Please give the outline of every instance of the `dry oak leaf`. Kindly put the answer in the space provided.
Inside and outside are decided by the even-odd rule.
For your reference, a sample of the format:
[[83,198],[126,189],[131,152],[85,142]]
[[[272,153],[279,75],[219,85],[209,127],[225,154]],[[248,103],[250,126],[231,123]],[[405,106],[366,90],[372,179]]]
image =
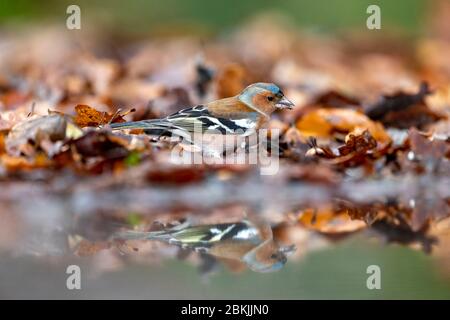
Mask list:
[[[112,114],[105,112],[101,112],[87,105],[80,104],[75,107],[76,115],[74,116],[74,120],[75,124],[82,128],[85,127],[95,127],[109,123],[124,122],[126,121],[122,117],[126,114],[117,114],[119,113]],[[134,111],[133,109],[128,112]]]

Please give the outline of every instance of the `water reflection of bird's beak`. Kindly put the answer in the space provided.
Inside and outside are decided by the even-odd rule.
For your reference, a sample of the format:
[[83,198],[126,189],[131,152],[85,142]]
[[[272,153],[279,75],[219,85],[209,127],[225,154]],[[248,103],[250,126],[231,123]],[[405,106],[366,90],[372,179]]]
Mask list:
[[287,255],[289,255],[295,252],[296,251],[296,247],[295,244],[291,244],[293,245],[285,246],[281,246],[279,249],[279,251]]

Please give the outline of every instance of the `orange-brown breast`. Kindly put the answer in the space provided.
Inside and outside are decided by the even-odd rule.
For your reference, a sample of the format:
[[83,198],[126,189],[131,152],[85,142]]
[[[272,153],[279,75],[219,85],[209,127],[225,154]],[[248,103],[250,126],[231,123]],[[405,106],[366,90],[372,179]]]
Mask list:
[[224,258],[235,259],[240,259],[247,253],[255,247],[255,245],[251,243],[240,243],[238,244],[232,241],[224,243],[220,245],[214,246],[210,249],[209,253],[212,255]]

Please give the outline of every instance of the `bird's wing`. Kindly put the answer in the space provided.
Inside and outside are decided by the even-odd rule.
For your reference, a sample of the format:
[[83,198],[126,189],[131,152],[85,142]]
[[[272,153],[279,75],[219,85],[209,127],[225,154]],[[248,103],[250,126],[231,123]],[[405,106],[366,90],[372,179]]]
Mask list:
[[204,133],[208,131],[223,134],[231,134],[236,133],[245,134],[254,129],[256,125],[255,121],[251,119],[231,119],[211,116],[206,106],[199,105],[194,107],[181,110],[162,119],[157,119],[111,124],[112,129],[143,129],[146,133],[153,134],[157,131],[160,133],[165,131],[170,132],[178,131],[191,133],[195,132]]
[[164,118],[175,126],[175,127],[182,128],[187,131],[192,132],[199,132],[204,133],[208,131],[212,133],[215,132],[221,134],[237,134],[235,133],[245,134],[249,131],[253,130],[256,126],[256,121],[253,119],[235,119],[222,117],[218,117],[211,115],[206,106],[201,105],[191,108],[182,110],[174,114]]
[[255,228],[252,224],[245,220],[244,221],[233,223],[228,223],[212,225],[206,225],[194,226],[175,232],[171,234],[171,243],[192,247],[203,247],[207,248],[216,243],[226,241],[238,241],[259,243],[261,240],[258,229]]

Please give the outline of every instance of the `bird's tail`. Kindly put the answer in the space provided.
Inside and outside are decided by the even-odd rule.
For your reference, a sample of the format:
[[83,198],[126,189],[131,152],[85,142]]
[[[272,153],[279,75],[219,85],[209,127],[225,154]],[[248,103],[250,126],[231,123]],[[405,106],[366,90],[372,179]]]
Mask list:
[[163,236],[168,233],[164,231],[146,232],[142,231],[128,230],[124,230],[126,231],[121,231],[114,234],[113,239],[120,240],[147,240],[164,238]]
[[113,130],[132,129],[159,129],[161,126],[161,120],[159,119],[155,119],[151,120],[133,121],[128,122],[116,123],[111,123],[110,126]]
[[133,121],[129,122],[119,123],[113,123],[109,126],[111,126],[112,130],[133,129],[142,129],[145,134],[152,136],[160,137],[165,136],[172,136],[173,132],[173,125],[167,122],[160,119],[153,119],[151,120]]
[[173,233],[181,230],[190,226],[190,222],[187,220],[184,222],[170,228],[158,231],[144,231],[128,230],[120,231],[114,234],[112,238],[116,240],[162,240],[162,241],[171,239]]

